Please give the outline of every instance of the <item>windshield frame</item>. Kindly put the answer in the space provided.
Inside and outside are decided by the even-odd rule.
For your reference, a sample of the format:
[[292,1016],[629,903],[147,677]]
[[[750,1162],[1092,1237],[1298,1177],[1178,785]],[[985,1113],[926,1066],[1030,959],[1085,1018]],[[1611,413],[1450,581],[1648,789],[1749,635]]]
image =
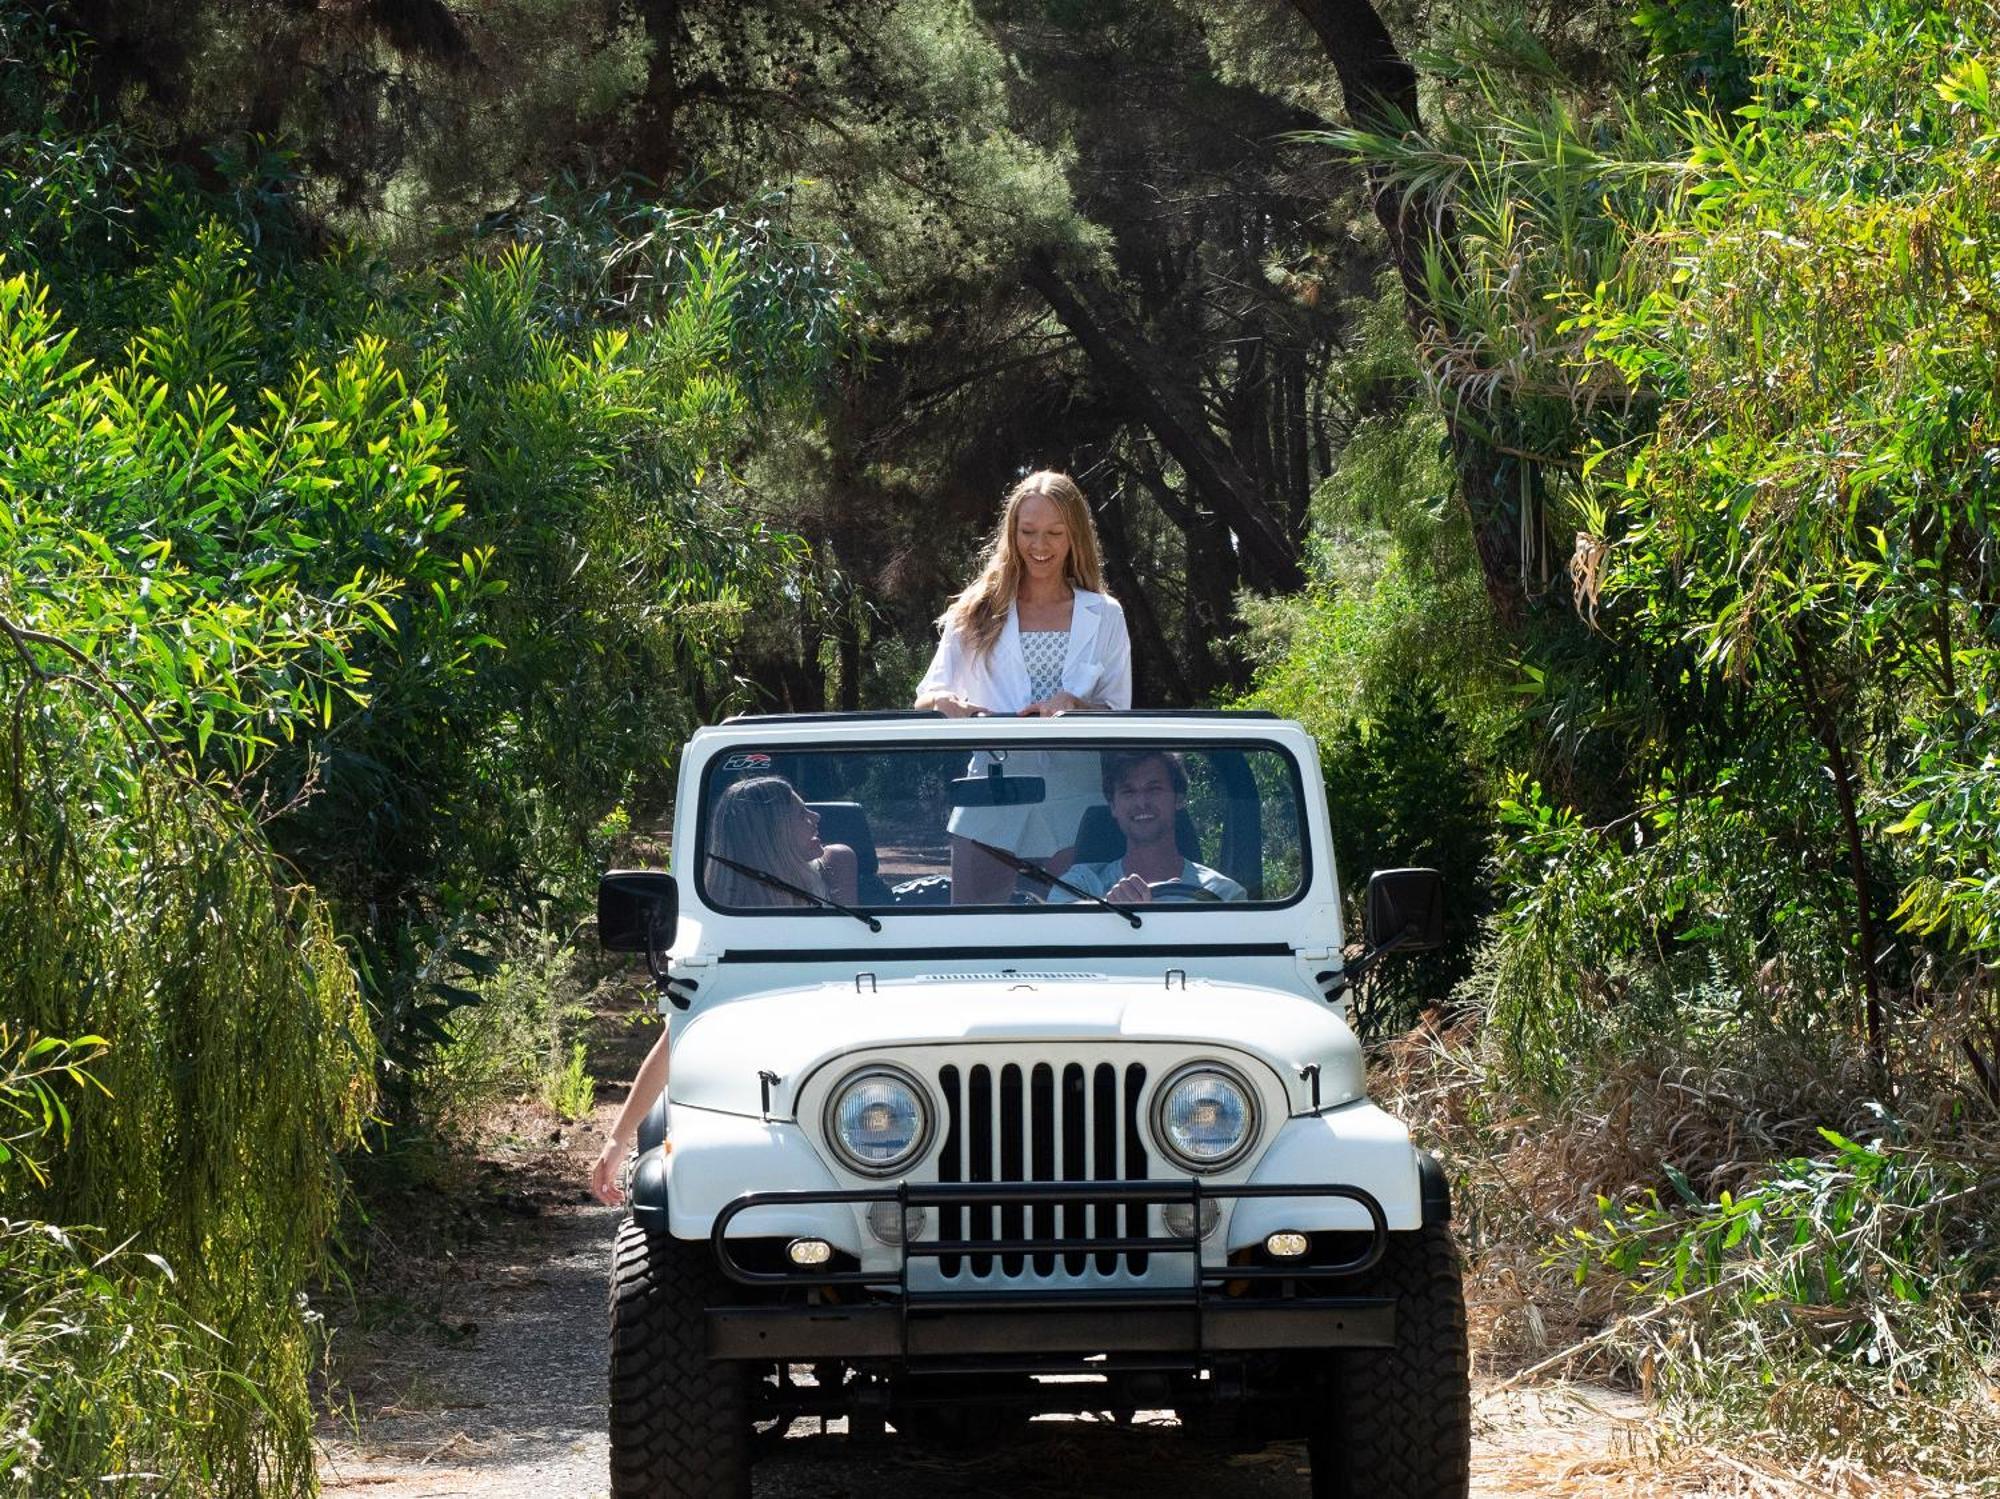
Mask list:
[[[1181,753],[1266,752],[1277,756],[1284,766],[1295,806],[1300,868],[1296,886],[1285,900],[1197,901],[1163,903],[1160,913],[1200,912],[1205,920],[1219,912],[1262,916],[1291,909],[1310,897],[1316,878],[1313,817],[1300,758],[1294,748],[1272,737],[1190,734],[1106,735],[1070,729],[1029,736],[1009,733],[993,741],[973,739],[962,731],[923,737],[859,735],[837,741],[789,739],[781,733],[757,742],[758,752],[787,755],[892,753],[969,755],[984,748],[1088,752],[1169,750]],[[695,788],[698,810],[687,878],[700,907],[729,920],[784,918],[854,920],[838,909],[803,906],[732,906],[712,899],[706,882],[715,779],[731,756],[747,752],[743,743],[719,746],[702,764]],[[1006,913],[1047,916],[1057,913],[1085,916],[1100,924],[1114,915],[1095,903],[1080,900],[1031,904],[855,905],[854,909],[878,918],[991,916]],[[1144,916],[1154,914],[1150,903],[1135,903],[1130,907]]]

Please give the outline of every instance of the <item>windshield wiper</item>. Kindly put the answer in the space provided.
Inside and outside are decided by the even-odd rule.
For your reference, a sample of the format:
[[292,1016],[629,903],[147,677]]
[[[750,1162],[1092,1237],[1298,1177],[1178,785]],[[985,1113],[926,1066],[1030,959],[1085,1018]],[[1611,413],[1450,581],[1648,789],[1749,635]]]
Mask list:
[[973,839],[967,839],[975,846],[1037,882],[1059,888],[1082,900],[1103,908],[1126,919],[1136,929],[1143,925],[1138,913],[1128,907],[1111,902],[1099,895],[1066,880],[1034,862],[1005,849]]
[[874,916],[793,884],[769,872],[714,853],[708,853],[709,859],[762,884],[800,898],[819,908],[834,909],[865,923],[872,932],[881,932],[882,923]]

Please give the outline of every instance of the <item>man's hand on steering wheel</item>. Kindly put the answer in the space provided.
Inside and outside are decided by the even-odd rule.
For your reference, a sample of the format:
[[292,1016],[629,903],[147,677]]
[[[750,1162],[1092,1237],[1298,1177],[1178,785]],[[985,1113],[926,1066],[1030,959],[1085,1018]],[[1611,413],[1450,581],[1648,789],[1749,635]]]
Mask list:
[[1153,901],[1219,902],[1224,898],[1216,892],[1197,882],[1179,879],[1150,883],[1146,899]]
[[1223,897],[1199,883],[1180,879],[1150,882],[1137,874],[1127,874],[1105,891],[1105,899],[1117,903],[1148,903],[1156,901],[1220,901]]
[[1127,874],[1105,891],[1104,899],[1116,903],[1143,903],[1153,900],[1151,885],[1140,874]]

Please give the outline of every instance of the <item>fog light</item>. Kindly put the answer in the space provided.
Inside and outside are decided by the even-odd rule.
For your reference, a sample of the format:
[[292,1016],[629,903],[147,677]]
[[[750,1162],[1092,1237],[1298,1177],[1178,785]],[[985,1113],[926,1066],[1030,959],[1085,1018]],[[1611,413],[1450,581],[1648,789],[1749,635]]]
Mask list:
[[907,1241],[921,1240],[927,1232],[926,1209],[910,1208],[903,1211],[899,1218],[897,1204],[892,1201],[882,1201],[871,1205],[866,1217],[870,1231],[881,1243],[893,1247],[898,1246]]
[[1272,1256],[1278,1258],[1296,1258],[1304,1255],[1309,1247],[1309,1240],[1305,1234],[1293,1231],[1278,1231],[1269,1235],[1265,1241],[1265,1249]]
[[801,1238],[790,1242],[787,1251],[788,1257],[795,1265],[803,1267],[815,1267],[827,1264],[832,1256],[832,1247],[827,1241],[815,1238]]
[[[1182,1238],[1196,1237],[1193,1231],[1194,1219],[1192,1205],[1183,1203],[1167,1203],[1161,1209],[1163,1225],[1170,1235]],[[1212,1199],[1204,1199],[1200,1206],[1200,1237],[1205,1238],[1215,1229],[1220,1217],[1220,1204]]]

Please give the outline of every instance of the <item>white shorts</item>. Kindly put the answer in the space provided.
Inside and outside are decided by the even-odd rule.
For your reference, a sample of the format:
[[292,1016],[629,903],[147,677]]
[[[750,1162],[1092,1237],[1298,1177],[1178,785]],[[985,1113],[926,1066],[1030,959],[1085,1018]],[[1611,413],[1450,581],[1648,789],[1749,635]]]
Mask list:
[[[1022,858],[1041,860],[1073,846],[1085,811],[1102,803],[1100,756],[1090,752],[1015,750],[1008,753],[1004,772],[1010,776],[1039,776],[1045,781],[1046,797],[1042,802],[1019,805],[954,807],[947,825],[949,833],[1009,850]],[[968,775],[985,776],[993,758],[983,751],[968,766]]]

